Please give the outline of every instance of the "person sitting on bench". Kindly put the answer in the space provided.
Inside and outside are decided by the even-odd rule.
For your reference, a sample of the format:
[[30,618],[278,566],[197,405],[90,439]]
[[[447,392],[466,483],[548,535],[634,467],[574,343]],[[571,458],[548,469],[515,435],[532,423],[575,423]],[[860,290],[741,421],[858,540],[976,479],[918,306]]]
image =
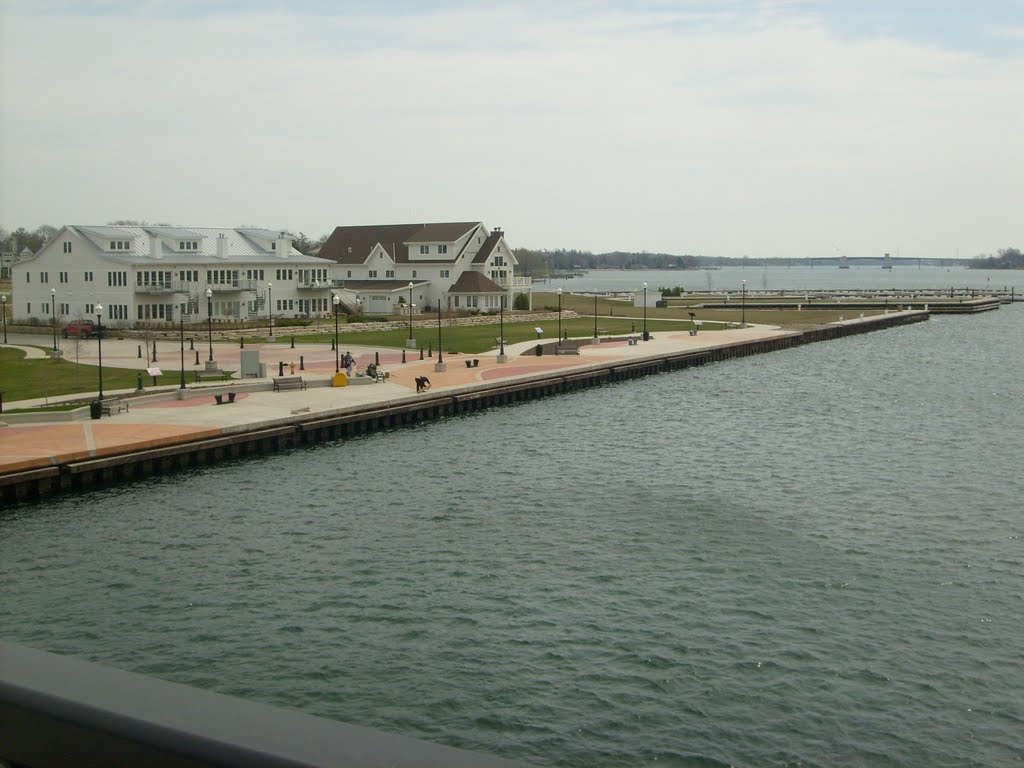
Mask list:
[[377,368],[376,364],[371,362],[367,365],[366,370],[366,375],[372,378],[376,378],[377,374]]
[[429,378],[425,376],[415,377],[416,389],[417,393],[421,392],[425,390],[430,389],[431,385]]

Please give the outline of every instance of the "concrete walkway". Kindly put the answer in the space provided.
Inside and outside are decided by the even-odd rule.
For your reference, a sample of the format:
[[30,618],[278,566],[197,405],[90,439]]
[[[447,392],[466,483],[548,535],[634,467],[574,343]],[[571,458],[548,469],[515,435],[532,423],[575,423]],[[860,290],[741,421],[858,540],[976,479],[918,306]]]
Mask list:
[[[691,335],[686,331],[657,333],[647,342],[610,341],[582,346],[579,355],[535,355],[536,340],[506,346],[507,363],[498,363],[496,350],[475,355],[445,354],[446,372],[435,372],[436,357],[419,360],[419,350],[406,350],[407,363],[401,363],[402,350],[344,345],[339,352],[351,351],[361,371],[379,355],[382,370],[391,374],[386,382],[333,388],[328,384],[335,371],[335,354],[328,344],[299,345],[293,350],[287,342],[246,345],[246,349],[258,349],[270,375],[277,375],[279,361],[284,363],[287,376],[291,365],[310,385],[305,391],[272,392],[267,379],[194,384],[190,374],[186,390],[180,392],[180,349],[158,344],[158,363],[138,357],[137,340],[103,340],[103,364],[141,370],[173,359],[174,370],[168,369],[155,389],[146,378],[146,394],[131,398],[130,411],[93,421],[85,410],[72,421],[66,416],[33,416],[37,423],[9,423],[0,429],[0,474],[15,471],[233,433],[362,408],[372,404],[387,405],[416,397],[415,377],[428,376],[433,392],[463,389],[481,384],[586,368],[592,365],[711,348],[735,342],[779,337],[792,333],[772,327],[751,327]],[[75,341],[72,353],[65,341],[64,357],[93,365],[98,361],[96,340]],[[214,360],[221,369],[238,370],[240,347],[236,344],[214,343]],[[217,406],[213,394],[236,391],[236,402]],[[42,404],[42,398],[4,404],[5,410]],[[12,345],[42,344],[41,337],[11,338]],[[185,348],[186,370],[192,372],[196,352]],[[195,344],[204,363],[209,354],[207,345]],[[136,394],[134,389],[104,393],[106,399],[121,394]],[[479,359],[478,367],[466,367],[465,360]],[[301,355],[306,370],[299,371]],[[61,398],[47,398],[51,405]]]

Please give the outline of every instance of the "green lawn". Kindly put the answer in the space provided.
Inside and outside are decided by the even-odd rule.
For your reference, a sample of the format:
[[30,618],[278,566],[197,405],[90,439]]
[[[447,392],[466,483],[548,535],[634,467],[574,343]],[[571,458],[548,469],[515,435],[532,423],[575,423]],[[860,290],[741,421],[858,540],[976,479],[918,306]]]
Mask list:
[[[0,388],[5,402],[35,398],[52,397],[80,393],[98,393],[98,366],[79,364],[63,359],[28,359],[21,350],[0,347]],[[103,366],[103,384],[105,392],[117,389],[134,388],[137,384],[137,370]],[[159,381],[163,384],[178,382],[179,371],[175,370],[172,376],[168,371]],[[144,385],[152,384],[152,379],[144,376]]]
[[[496,349],[499,333],[499,324],[451,326],[442,318],[441,334],[445,352],[453,351],[470,354]],[[346,344],[379,346],[396,348],[405,347],[409,334],[408,328],[391,330],[348,332],[342,326],[339,330],[339,344],[343,351]],[[558,335],[558,320],[540,322],[504,322],[504,336],[507,344],[539,339],[535,328],[542,327],[541,341],[554,341]],[[642,318],[623,318],[616,316],[598,318],[598,329],[602,335],[624,335],[642,330]],[[593,317],[571,319],[563,317],[561,329],[572,337],[588,337],[593,335],[594,323]],[[434,328],[413,327],[413,336],[419,347],[436,349],[438,345],[438,329]],[[648,317],[648,330],[652,332],[666,330],[683,331],[693,327],[687,322],[659,322]],[[334,331],[324,334],[295,335],[295,343],[330,343]],[[291,334],[283,334],[277,338],[290,338]]]

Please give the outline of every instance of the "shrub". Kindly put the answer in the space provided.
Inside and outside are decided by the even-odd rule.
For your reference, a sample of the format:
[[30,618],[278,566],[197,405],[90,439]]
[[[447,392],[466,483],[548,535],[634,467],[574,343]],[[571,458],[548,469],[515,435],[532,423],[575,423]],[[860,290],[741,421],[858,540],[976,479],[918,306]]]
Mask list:
[[529,310],[529,299],[527,295],[523,293],[517,293],[514,299],[513,309],[518,310]]

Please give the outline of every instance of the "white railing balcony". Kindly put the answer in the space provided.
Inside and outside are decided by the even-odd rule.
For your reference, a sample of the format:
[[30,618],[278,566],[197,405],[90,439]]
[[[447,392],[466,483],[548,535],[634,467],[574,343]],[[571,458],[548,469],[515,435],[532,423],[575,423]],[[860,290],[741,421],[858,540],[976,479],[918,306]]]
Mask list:
[[499,286],[506,288],[529,288],[532,284],[532,277],[513,276],[515,277],[498,278],[494,280]]
[[326,290],[332,287],[331,283],[327,281],[307,280],[296,281],[296,288],[299,290]]
[[179,285],[168,283],[157,283],[155,284],[146,284],[140,285],[138,283],[135,287],[135,293],[140,294],[144,294],[157,295],[174,293],[182,290]]

